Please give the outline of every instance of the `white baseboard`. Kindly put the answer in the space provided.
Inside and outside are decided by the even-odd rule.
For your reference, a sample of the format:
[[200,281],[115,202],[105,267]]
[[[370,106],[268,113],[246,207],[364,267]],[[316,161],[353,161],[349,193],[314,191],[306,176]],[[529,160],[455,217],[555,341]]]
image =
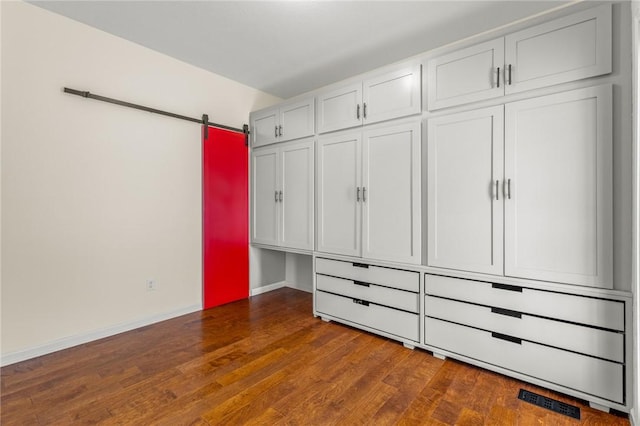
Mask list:
[[81,334],[58,339],[41,345],[26,349],[5,354],[0,357],[0,366],[4,366],[12,364],[65,349],[124,332],[183,315],[201,310],[203,308],[199,305],[193,305],[163,313],[139,319],[131,322],[120,324]]
[[250,296],[253,296],[272,291],[285,287],[287,287],[307,292],[312,294],[312,288],[298,287],[286,281],[281,281],[271,284],[255,288],[250,290]]
[[258,287],[255,288],[250,290],[250,296],[253,296],[268,292],[279,289],[280,288],[286,287],[287,285],[286,281],[281,281],[275,283],[264,286]]
[[308,293],[312,293],[313,291],[312,286],[308,287],[297,286],[293,284],[289,283],[285,283],[287,287],[302,291],[304,291]]

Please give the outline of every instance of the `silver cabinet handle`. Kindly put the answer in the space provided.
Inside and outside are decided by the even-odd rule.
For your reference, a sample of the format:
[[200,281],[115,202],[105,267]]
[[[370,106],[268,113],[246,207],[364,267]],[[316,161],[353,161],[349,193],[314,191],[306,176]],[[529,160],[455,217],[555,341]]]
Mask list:
[[276,189],[275,194],[275,202],[278,202],[278,192]]
[[360,104],[357,104],[357,110],[356,114],[358,121],[360,118]]
[[508,84],[511,85],[512,85],[512,66],[510,63],[508,66]]
[[357,187],[356,194],[356,201],[359,202],[360,202],[360,187]]
[[508,199],[511,199],[511,179],[508,179],[507,182],[507,195]]
[[280,125],[278,126],[279,130],[279,136],[282,136],[283,135],[282,130],[282,125]]
[[281,191],[279,191],[279,201],[282,202],[283,200],[283,192]]
[[366,119],[367,117],[367,104],[365,103],[363,103],[363,118]]
[[500,67],[497,67],[497,86],[499,89],[500,85]]
[[362,187],[362,201],[365,202],[366,202],[366,187]]
[[274,136],[277,137],[278,137],[278,126],[275,126],[275,132]]
[[499,200],[499,180],[496,180],[495,183],[495,199],[498,200]]

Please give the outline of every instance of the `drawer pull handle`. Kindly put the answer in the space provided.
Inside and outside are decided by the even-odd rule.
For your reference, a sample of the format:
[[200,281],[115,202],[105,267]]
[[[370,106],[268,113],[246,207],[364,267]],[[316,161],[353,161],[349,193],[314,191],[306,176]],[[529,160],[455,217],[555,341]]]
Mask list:
[[499,284],[493,283],[491,288],[505,290],[509,291],[520,292],[524,291],[522,287],[521,287],[503,284]]
[[364,306],[369,306],[369,302],[363,300],[357,299],[353,299],[353,303],[358,304]]
[[352,263],[352,266],[355,267],[368,269],[369,267],[369,265],[368,264],[356,263]]
[[368,283],[357,281],[353,281],[353,284],[358,286],[369,287],[370,287],[370,284]]
[[494,313],[498,314],[512,317],[516,318],[521,319],[522,315],[521,313],[514,311],[506,309],[500,308],[491,308],[491,312]]
[[498,333],[492,332],[491,335],[494,338],[507,341],[518,344],[522,344],[522,339]]

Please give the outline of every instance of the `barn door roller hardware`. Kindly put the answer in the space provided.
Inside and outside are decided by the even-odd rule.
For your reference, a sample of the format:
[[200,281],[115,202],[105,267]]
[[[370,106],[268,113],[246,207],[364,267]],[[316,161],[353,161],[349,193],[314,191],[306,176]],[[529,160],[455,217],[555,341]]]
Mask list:
[[[114,104],[170,117],[197,123],[201,124],[205,126],[209,126],[241,133],[245,134],[245,145],[248,145],[249,130],[249,126],[245,123],[241,129],[211,122],[209,122],[207,114],[203,114],[201,119],[186,116],[165,111],[111,98],[91,93],[88,91],[82,91],[65,87],[63,92],[84,97],[100,101]],[[208,136],[208,132],[204,132],[205,140]]]

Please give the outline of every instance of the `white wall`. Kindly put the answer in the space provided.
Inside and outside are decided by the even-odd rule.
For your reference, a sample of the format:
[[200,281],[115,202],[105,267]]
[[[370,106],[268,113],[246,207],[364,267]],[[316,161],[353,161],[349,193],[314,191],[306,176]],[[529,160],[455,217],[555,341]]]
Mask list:
[[[2,362],[6,364],[89,339],[201,307],[201,156],[200,127],[196,124],[64,94],[63,85],[195,117],[208,113],[211,121],[239,127],[248,121],[250,111],[275,103],[279,99],[26,3],[1,1],[2,81],[1,179],[2,225],[1,319]],[[158,291],[146,291],[147,279],[157,280]]]

